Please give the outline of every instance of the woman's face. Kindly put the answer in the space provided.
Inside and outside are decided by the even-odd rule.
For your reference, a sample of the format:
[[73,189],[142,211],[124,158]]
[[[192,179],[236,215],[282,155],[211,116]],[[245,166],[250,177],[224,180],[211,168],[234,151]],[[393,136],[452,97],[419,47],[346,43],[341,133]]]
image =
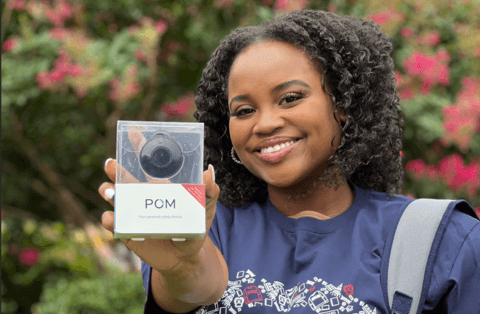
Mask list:
[[228,82],[228,103],[231,116],[229,126],[233,146],[242,163],[248,170],[271,186],[284,188],[300,186],[304,183],[320,177],[325,171],[328,158],[333,155],[340,142],[341,133],[337,134],[334,144],[335,148],[331,146],[331,141],[340,128],[340,121],[345,121],[342,110],[337,113],[338,124],[333,117],[333,103],[330,97],[323,92],[320,73],[314,69],[306,56],[293,45],[281,42],[262,42],[248,47],[238,55],[232,66]]

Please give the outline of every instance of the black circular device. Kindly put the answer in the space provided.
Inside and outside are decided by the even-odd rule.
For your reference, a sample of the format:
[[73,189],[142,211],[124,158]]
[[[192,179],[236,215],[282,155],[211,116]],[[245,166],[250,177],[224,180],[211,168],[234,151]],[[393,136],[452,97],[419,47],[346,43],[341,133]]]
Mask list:
[[178,143],[165,133],[156,133],[143,147],[140,153],[140,164],[143,169],[149,176],[157,178],[170,178],[177,174],[183,166],[184,158],[181,148]]

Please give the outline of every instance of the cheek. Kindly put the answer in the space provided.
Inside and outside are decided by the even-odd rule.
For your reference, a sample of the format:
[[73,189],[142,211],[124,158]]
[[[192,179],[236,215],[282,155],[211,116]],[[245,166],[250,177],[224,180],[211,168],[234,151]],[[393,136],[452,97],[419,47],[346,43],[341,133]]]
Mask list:
[[234,121],[230,120],[229,125],[230,138],[234,147],[237,151],[243,148],[248,137],[249,132],[248,131],[248,125],[245,123],[241,123],[238,121]]

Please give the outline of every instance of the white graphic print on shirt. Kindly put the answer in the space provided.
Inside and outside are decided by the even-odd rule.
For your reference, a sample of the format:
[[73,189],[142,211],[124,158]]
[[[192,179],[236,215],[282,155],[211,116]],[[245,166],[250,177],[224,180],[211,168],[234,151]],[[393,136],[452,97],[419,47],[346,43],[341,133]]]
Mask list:
[[270,282],[265,279],[261,279],[261,284],[255,285],[256,279],[256,275],[249,269],[246,271],[241,271],[237,272],[236,281],[229,281],[227,288],[220,300],[211,306],[201,308],[195,313],[200,314],[215,314],[213,313],[225,314],[229,313],[234,314],[241,312],[244,307],[249,308],[257,307],[261,306],[266,307],[276,308],[277,312],[289,312],[293,309],[298,308],[310,308],[313,313],[322,314],[339,314],[340,312],[352,314],[377,314],[377,309],[354,297],[354,288],[352,284],[335,286],[317,277],[308,280],[304,283],[299,282],[297,285],[289,289],[285,289],[283,283],[276,281]]

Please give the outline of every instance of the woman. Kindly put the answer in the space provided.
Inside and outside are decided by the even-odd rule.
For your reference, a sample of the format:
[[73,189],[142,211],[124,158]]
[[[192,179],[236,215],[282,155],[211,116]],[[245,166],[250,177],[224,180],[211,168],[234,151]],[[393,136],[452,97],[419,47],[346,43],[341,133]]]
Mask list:
[[[212,55],[203,74],[195,101],[197,106],[196,119],[205,124],[205,164],[209,168],[204,174],[207,198],[207,227],[210,234],[202,240],[179,242],[149,239],[142,242],[121,240],[142,259],[142,273],[148,298],[145,313],[169,312],[250,313],[389,313],[388,304],[380,278],[380,268],[384,265],[385,243],[410,199],[399,195],[404,175],[400,156],[403,120],[395,90],[394,64],[391,56],[392,42],[374,23],[320,11],[303,10],[290,13],[259,25],[237,29],[224,39]],[[441,243],[424,307],[425,312],[471,313],[480,307],[475,284],[480,281],[480,271],[474,269],[480,260],[480,223],[456,210],[452,215]],[[104,183],[99,191],[111,205],[113,192],[113,183]],[[101,217],[104,227],[113,232],[113,212],[109,211]],[[115,182],[115,160],[106,164],[106,173]],[[466,201],[456,201],[455,206],[471,209]]]

